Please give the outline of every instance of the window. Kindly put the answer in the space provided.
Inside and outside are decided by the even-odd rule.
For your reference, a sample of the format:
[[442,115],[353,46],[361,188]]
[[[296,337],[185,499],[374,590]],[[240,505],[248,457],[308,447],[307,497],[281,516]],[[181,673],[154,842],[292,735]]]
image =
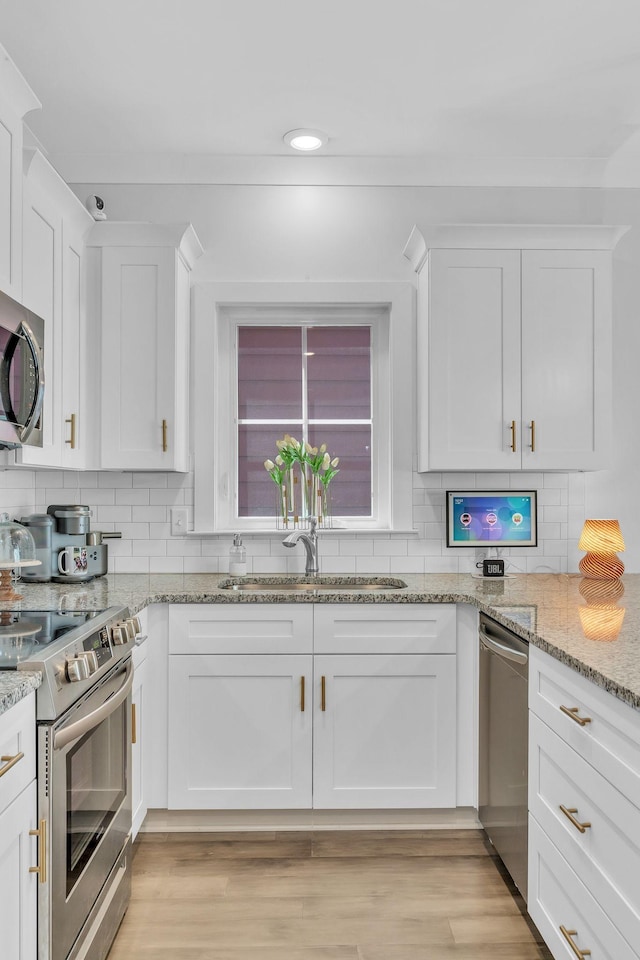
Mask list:
[[237,392],[237,500],[239,517],[273,517],[275,492],[263,465],[266,458],[276,458],[275,441],[287,433],[316,447],[325,444],[332,457],[340,457],[340,475],[331,486],[333,514],[337,517],[372,517],[372,459],[371,350],[372,328],[368,325],[309,325],[239,325],[236,334]]
[[276,534],[275,519],[276,495],[274,486],[263,466],[265,458],[276,459],[276,441],[288,433],[317,447],[325,442],[332,457],[340,456],[340,472],[331,485],[334,527],[355,530],[410,529],[413,434],[413,292],[406,284],[200,284],[194,290],[193,406],[194,413],[195,533],[252,531]]

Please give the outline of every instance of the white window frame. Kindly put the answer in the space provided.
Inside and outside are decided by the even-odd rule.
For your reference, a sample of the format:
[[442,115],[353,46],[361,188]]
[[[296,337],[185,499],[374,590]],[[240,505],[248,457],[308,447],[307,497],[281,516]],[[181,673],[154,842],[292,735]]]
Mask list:
[[414,389],[415,327],[414,290],[410,284],[340,283],[203,283],[193,286],[193,314],[194,320],[192,370],[194,477],[194,534],[264,533],[276,537],[275,516],[271,526],[266,518],[238,518],[236,501],[237,427],[237,363],[235,340],[237,326],[260,322],[299,325],[301,320],[311,317],[319,324],[371,325],[372,331],[372,379],[374,438],[372,453],[372,518],[349,518],[333,531],[410,531],[412,527],[412,479],[414,436]]

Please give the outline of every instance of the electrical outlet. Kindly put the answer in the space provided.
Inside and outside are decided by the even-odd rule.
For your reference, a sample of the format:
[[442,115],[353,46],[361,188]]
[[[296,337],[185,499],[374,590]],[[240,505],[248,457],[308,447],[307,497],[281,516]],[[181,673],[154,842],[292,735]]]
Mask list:
[[187,532],[188,511],[186,507],[175,507],[170,510],[171,524],[171,536],[184,536]]

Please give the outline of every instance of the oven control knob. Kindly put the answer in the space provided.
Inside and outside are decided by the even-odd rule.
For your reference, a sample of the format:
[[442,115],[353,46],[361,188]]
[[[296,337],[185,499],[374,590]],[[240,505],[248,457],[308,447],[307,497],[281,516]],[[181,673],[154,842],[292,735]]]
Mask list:
[[89,671],[90,676],[99,669],[99,664],[96,652],[92,650],[81,652],[78,656],[86,661]]
[[140,623],[138,617],[130,617],[125,622],[126,626],[129,633],[129,639],[134,640],[137,634],[141,633]]
[[129,641],[124,624],[120,623],[111,628],[111,640],[114,645],[121,645]]
[[88,679],[90,675],[89,664],[83,655],[79,654],[67,660],[66,665],[66,674],[68,682],[76,682]]

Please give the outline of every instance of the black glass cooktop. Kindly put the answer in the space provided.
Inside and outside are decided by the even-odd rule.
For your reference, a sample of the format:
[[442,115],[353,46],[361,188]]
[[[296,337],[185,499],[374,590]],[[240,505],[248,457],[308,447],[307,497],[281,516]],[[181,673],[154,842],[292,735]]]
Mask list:
[[16,669],[18,663],[28,659],[49,645],[76,628],[85,624],[103,611],[36,611],[0,612],[0,669]]

